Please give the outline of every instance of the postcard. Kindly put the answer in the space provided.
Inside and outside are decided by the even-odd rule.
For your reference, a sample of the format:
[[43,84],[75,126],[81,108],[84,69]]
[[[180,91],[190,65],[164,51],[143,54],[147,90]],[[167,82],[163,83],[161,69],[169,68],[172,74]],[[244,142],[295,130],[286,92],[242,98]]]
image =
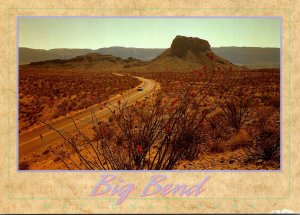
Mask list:
[[299,213],[299,184],[297,130],[297,63],[296,36],[298,15],[295,2],[278,5],[274,1],[266,2],[254,1],[244,4],[240,1],[221,0],[218,4],[193,1],[189,5],[180,1],[170,1],[107,3],[94,0],[84,2],[79,1],[64,3],[27,1],[23,2],[12,1],[1,7],[4,12],[2,21],[4,36],[1,40],[6,55],[1,61],[3,66],[2,85],[2,155],[1,162],[2,190],[0,208],[2,213],[245,213]]

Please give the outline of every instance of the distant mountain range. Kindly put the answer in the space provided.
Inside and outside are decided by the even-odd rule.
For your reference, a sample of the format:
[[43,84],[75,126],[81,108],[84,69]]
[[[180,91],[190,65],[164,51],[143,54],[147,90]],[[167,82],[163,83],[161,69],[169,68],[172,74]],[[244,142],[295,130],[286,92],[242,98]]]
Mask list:
[[146,61],[152,60],[153,59],[159,55],[164,51],[167,49],[153,49],[139,48],[135,48],[115,47],[110,47],[108,48],[101,48],[94,51],[97,53],[99,53],[105,55],[112,55],[117,57],[121,57],[123,59],[127,59],[130,57],[141,60]]
[[[104,55],[112,55],[124,59],[128,59],[129,57],[137,59],[144,61],[149,61],[154,59],[166,51],[168,52],[169,49],[158,49],[136,48],[117,47],[101,48],[96,50],[88,49],[53,49],[47,50],[39,49],[35,49],[20,47],[19,50],[19,65],[28,64],[34,62],[57,59],[67,60],[78,56],[85,55],[91,53],[98,53]],[[211,48],[212,51],[217,55],[237,65],[245,65],[251,68],[278,68],[280,64],[280,48],[270,48],[248,47],[220,47],[218,48]]]
[[88,49],[53,49],[47,50],[39,49],[35,49],[20,47],[19,50],[19,65],[28,64],[32,62],[36,62],[48,60],[59,59],[67,60],[73,58],[77,56],[84,55],[90,53],[98,53],[104,55],[112,55],[124,59],[128,59],[129,57],[134,58],[145,61],[148,61],[153,59],[167,49],[155,49],[133,48],[117,47],[101,48],[96,50]]
[[50,49],[52,50],[37,49],[25,48],[21,47],[20,49],[19,47],[19,63],[20,65],[29,64],[29,63],[43,61],[57,59],[70,59],[75,57],[78,56],[93,52],[93,50],[89,49]]
[[212,48],[212,51],[216,54],[232,62],[237,65],[245,65],[251,68],[279,68],[280,66],[280,48],[270,48],[248,47],[221,47],[219,48]]

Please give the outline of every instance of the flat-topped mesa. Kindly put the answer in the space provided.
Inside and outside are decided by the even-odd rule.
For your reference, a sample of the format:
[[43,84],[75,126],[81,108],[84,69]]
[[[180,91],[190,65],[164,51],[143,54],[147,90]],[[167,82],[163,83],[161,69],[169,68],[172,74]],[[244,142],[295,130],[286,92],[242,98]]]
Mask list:
[[178,57],[181,58],[185,57],[188,51],[189,51],[197,55],[200,53],[204,53],[212,51],[211,50],[211,48],[209,42],[205,40],[193,37],[177,36],[176,36],[171,45],[170,52],[170,56]]

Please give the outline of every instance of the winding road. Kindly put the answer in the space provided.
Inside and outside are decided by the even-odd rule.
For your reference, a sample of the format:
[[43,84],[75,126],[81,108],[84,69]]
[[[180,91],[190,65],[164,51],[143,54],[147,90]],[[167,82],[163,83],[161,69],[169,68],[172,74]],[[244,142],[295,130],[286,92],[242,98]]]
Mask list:
[[[50,129],[46,126],[43,126],[32,131],[19,135],[19,160],[28,155],[32,153],[44,145],[40,137],[42,135],[47,144],[57,140],[62,137],[55,131]],[[128,105],[132,104],[137,101],[143,99],[147,96],[151,94],[155,88],[159,86],[157,82],[151,79],[148,79],[136,76],[135,78],[139,79],[142,83],[138,86],[132,89],[122,96],[120,95],[114,96],[108,101],[112,106],[109,107],[114,110],[113,106],[117,106],[120,99],[123,102],[127,102]],[[90,125],[91,117],[91,109],[87,109],[87,110],[79,113],[73,116],[72,117],[76,123],[78,128],[82,128]],[[51,124],[52,126],[61,131],[70,133],[75,131],[76,129],[72,120],[68,118],[62,120]],[[106,108],[100,111],[99,107],[95,112],[96,117],[99,119],[107,117],[112,113]],[[143,87],[143,91],[137,91],[138,87]]]

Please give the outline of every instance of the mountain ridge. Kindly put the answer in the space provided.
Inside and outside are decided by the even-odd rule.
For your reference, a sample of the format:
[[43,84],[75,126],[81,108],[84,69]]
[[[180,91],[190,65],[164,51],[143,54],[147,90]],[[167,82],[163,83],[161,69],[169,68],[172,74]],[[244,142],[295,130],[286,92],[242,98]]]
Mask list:
[[[157,49],[153,48],[132,48],[118,46],[102,48],[94,50],[90,49],[81,49],[57,48],[48,50],[42,49],[35,49],[24,47],[19,47],[19,65],[28,64],[34,62],[57,59],[70,59],[74,57],[91,53],[109,54],[126,59],[130,57],[145,61],[150,61],[154,59],[162,53],[168,49],[160,48]],[[225,47],[210,47],[213,52],[221,57],[226,59],[237,65],[245,65],[251,67],[266,68],[266,67],[270,68],[279,67],[280,63],[280,48],[272,48],[250,47],[244,47],[229,46]],[[122,48],[122,51],[120,53],[116,48]]]

